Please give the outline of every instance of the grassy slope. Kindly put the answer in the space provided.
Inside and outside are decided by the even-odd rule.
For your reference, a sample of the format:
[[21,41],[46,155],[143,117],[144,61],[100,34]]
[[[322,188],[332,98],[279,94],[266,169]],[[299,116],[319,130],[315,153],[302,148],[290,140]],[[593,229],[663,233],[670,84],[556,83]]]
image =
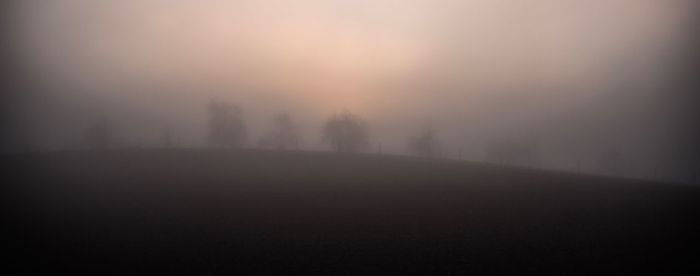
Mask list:
[[692,224],[700,212],[700,190],[693,187],[448,161],[385,156],[292,152],[179,150],[145,150],[100,153],[80,152],[9,156],[11,177],[3,193],[10,208],[13,250],[18,261],[32,260],[33,269],[100,269],[151,271],[167,269],[182,273],[188,269],[219,271],[308,271],[361,273],[414,272],[432,273],[469,272],[501,273],[590,271],[594,272],[698,269],[691,254],[699,248],[693,238],[699,229]]

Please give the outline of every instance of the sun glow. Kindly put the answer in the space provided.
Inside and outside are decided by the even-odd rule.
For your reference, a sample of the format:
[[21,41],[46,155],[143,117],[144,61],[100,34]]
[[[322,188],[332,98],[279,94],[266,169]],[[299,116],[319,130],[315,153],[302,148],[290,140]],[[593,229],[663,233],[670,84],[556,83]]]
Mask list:
[[[458,87],[462,94],[491,93],[486,91],[544,91],[543,86],[565,86],[602,83],[598,70],[625,59],[625,55],[655,56],[652,52],[664,48],[649,42],[664,42],[663,37],[680,21],[684,0],[663,2],[644,0],[616,0],[606,4],[571,1],[536,0],[524,6],[483,0],[463,1],[391,0],[275,1],[105,1],[61,0],[40,4],[27,3],[27,26],[31,55],[50,71],[52,77],[73,80],[104,80],[108,82],[153,83],[160,87],[176,87],[181,97],[228,97],[232,100],[269,98],[279,102],[293,100],[320,112],[348,108],[360,112],[390,108],[377,105],[381,98],[396,98],[396,93],[421,93],[432,98],[440,91],[391,91],[398,83],[407,86],[418,78],[433,84]],[[98,87],[90,87],[90,91],[105,90]],[[441,97],[452,100],[450,93]],[[588,87],[577,90],[593,90]]]

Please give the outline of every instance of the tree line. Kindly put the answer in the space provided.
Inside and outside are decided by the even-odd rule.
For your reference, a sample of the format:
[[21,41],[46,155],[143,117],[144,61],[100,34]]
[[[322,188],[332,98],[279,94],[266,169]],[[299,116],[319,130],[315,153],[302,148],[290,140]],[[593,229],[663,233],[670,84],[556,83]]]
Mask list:
[[[207,116],[207,142],[210,147],[218,148],[237,149],[253,144],[261,148],[280,150],[300,150],[303,141],[299,125],[291,114],[285,112],[274,115],[268,127],[258,139],[256,143],[250,143],[250,137],[243,108],[236,104],[218,100],[210,100],[206,106]],[[360,116],[346,110],[329,115],[320,132],[321,140],[330,150],[341,153],[357,153],[372,150],[368,122]],[[502,164],[524,165],[533,164],[538,157],[538,141],[517,141],[513,139],[495,140],[483,149],[486,161]],[[417,129],[407,140],[407,149],[412,155],[428,158],[443,157],[447,154],[439,138],[439,133],[433,124],[429,123]],[[82,143],[85,147],[93,149],[106,149],[114,146],[115,128],[105,116],[98,118],[85,129]],[[624,157],[618,149],[603,151],[598,161],[615,173],[619,172]],[[166,147],[175,147],[175,136],[169,128],[163,128],[160,139],[160,145]],[[456,157],[462,159],[461,150]]]

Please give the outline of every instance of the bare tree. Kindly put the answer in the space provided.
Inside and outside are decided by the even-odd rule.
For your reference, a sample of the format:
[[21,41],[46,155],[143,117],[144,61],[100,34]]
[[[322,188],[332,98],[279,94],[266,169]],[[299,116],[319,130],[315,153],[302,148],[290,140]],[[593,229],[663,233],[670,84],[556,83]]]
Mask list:
[[272,121],[271,127],[267,134],[260,139],[259,144],[261,146],[279,150],[298,149],[301,139],[299,128],[290,115],[286,113],[282,113],[275,116]]
[[89,148],[96,149],[105,149],[111,146],[114,141],[112,125],[107,118],[103,116],[99,118],[88,127],[85,131],[83,139],[84,144]]
[[347,111],[341,113],[332,115],[326,123],[323,129],[323,140],[331,145],[332,149],[338,152],[357,152],[366,149],[369,145],[368,127],[365,121],[359,117]]
[[415,154],[419,156],[426,157],[434,157],[439,155],[440,150],[440,146],[435,129],[433,128],[432,124],[428,124],[417,136],[411,138],[409,142],[409,147],[411,151]]
[[244,120],[244,115],[243,110],[238,106],[230,103],[213,100],[207,105],[209,116],[209,143],[213,146],[222,147],[237,148],[243,146],[247,139],[247,129]]

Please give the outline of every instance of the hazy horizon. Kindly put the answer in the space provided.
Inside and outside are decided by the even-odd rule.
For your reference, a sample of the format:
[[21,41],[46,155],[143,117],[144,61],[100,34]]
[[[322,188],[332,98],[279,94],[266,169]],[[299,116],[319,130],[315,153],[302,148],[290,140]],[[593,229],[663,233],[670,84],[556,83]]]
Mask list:
[[539,141],[537,167],[572,170],[582,159],[589,173],[599,171],[594,163],[600,153],[613,147],[622,151],[629,163],[628,176],[647,177],[651,169],[664,171],[665,178],[677,179],[689,171],[677,164],[675,149],[684,129],[676,111],[679,99],[672,91],[678,90],[679,63],[691,48],[695,3],[690,0],[635,0],[589,1],[536,0],[527,2],[474,0],[334,1],[106,1],[60,0],[52,1],[22,1],[13,7],[13,35],[20,62],[30,74],[33,96],[18,101],[27,145],[47,149],[76,148],[81,131],[95,118],[107,115],[118,127],[120,136],[131,146],[154,146],[163,128],[170,128],[181,147],[206,146],[206,104],[213,98],[241,105],[250,131],[249,145],[254,146],[275,114],[288,111],[302,128],[304,149],[323,149],[321,126],[332,113],[348,110],[365,118],[369,124],[373,151],[380,145],[384,153],[406,154],[406,140],[427,124],[434,125],[448,157],[455,158],[460,151],[466,160],[483,161],[485,148],[496,140]]

